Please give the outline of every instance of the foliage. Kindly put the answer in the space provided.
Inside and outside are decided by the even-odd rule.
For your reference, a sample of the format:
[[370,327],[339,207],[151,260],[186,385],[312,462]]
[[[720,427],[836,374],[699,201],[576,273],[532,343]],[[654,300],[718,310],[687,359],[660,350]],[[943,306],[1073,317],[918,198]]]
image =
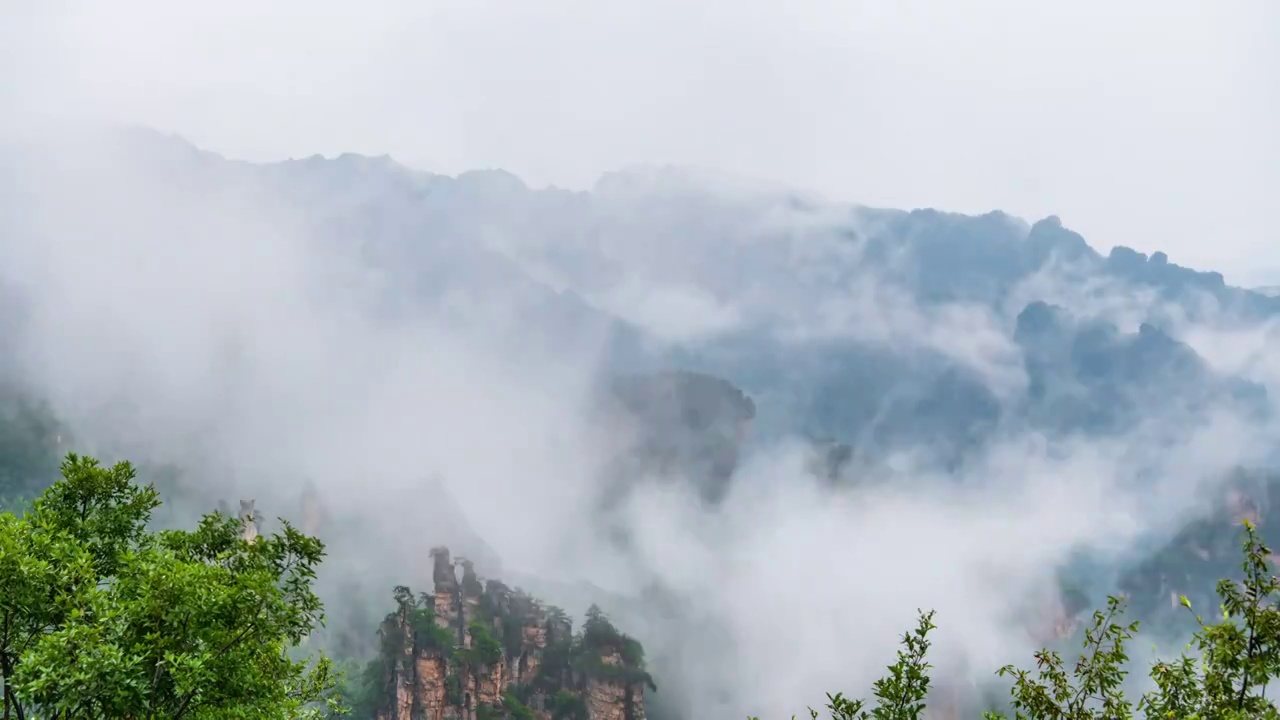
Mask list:
[[326,717],[332,720],[343,717],[362,718],[373,718],[378,708],[381,697],[381,683],[384,672],[383,662],[380,658],[369,661],[361,668],[356,661],[347,659],[336,667],[338,680],[336,693],[345,703],[344,707],[331,710]]
[[634,667],[643,667],[645,663],[645,659],[643,646],[638,641],[633,638],[624,636],[620,653],[622,661],[626,665]]
[[652,677],[644,668],[620,664],[606,663],[601,656],[588,652],[583,652],[576,660],[574,669],[586,677],[607,682],[612,682],[627,685],[644,685],[656,691],[656,685]]
[[[1205,502],[1214,504],[1207,516],[1184,525],[1165,543],[1126,571],[1118,580],[1118,588],[1127,595],[1127,610],[1130,615],[1141,620],[1145,633],[1174,634],[1186,627],[1187,615],[1185,608],[1170,603],[1170,598],[1184,593],[1196,605],[1216,606],[1218,602],[1215,591],[1217,581],[1223,577],[1242,581],[1244,577],[1239,568],[1239,508],[1232,508],[1226,498],[1206,498]],[[1247,498],[1269,504],[1280,498],[1280,478],[1273,475],[1254,476],[1238,474],[1228,478],[1229,487],[1238,490]],[[1279,527],[1275,522],[1259,527],[1259,536],[1265,544],[1273,546],[1280,541]]]
[[493,634],[489,626],[479,621],[473,621],[469,627],[472,642],[471,647],[461,651],[461,658],[466,664],[477,667],[486,667],[495,665],[504,658],[504,649],[502,644]]
[[540,697],[554,720],[586,720],[586,704],[582,697],[587,681],[592,679],[655,687],[644,666],[644,650],[640,643],[617,630],[599,607],[591,606],[582,633],[574,635],[571,621],[564,611],[550,606],[544,614],[529,597],[492,581],[476,605],[468,627],[469,645],[456,647],[453,633],[437,624],[434,612],[434,596],[423,595],[416,599],[408,587],[396,587],[393,592],[398,608],[387,616],[382,627],[382,652],[361,677],[359,686],[346,689],[342,696],[351,699],[356,718],[371,718],[390,703],[389,682],[396,672],[416,672],[411,665],[406,665],[406,643],[412,641],[415,654],[429,648],[448,649],[444,692],[446,705],[458,708],[464,704],[466,679],[505,660],[514,667],[524,649],[523,630],[527,623],[540,622],[546,630],[547,643],[542,649],[538,672],[507,689],[497,705],[476,704],[476,717],[531,720],[534,697]]
[[421,599],[419,605],[408,612],[407,621],[414,632],[415,641],[418,647],[441,651],[450,651],[456,643],[456,637],[446,628],[442,627],[437,623],[434,607],[434,599],[425,595]]
[[509,691],[503,694],[502,707],[507,717],[513,720],[534,720],[534,712],[513,693]]
[[[996,674],[1013,679],[1009,701],[1015,720],[1125,720],[1138,717],[1154,720],[1211,720],[1280,719],[1280,708],[1265,696],[1268,683],[1280,675],[1280,583],[1269,567],[1270,550],[1259,538],[1252,523],[1244,521],[1242,582],[1219,581],[1217,590],[1221,603],[1220,619],[1210,624],[1195,615],[1198,629],[1188,651],[1174,660],[1156,662],[1149,672],[1155,688],[1132,702],[1121,689],[1129,671],[1126,645],[1138,632],[1138,623],[1121,623],[1126,602],[1120,597],[1109,597],[1105,611],[1095,612],[1083,642],[1084,651],[1069,670],[1058,652],[1044,649],[1035,654],[1035,671],[1006,666]],[[917,631],[906,635],[896,663],[889,667],[888,675],[872,685],[877,704],[868,710],[865,701],[846,698],[842,694],[828,695],[827,711],[834,720],[917,720],[924,713],[930,682],[926,658],[934,613],[921,613]],[[993,711],[982,714],[988,720],[1007,720],[1007,714]],[[1190,612],[1192,603],[1182,596],[1182,605]],[[810,708],[810,716],[816,720],[819,712]]]
[[592,604],[587,611],[582,633],[582,641],[587,647],[597,650],[609,650],[620,649],[624,637],[609,620],[599,606]]
[[[923,714],[930,684],[928,673],[930,666],[925,660],[930,643],[928,635],[936,626],[932,623],[934,612],[920,612],[917,630],[904,635],[897,661],[888,668],[889,674],[873,684],[873,693],[880,703],[875,707],[867,711],[865,701],[847,698],[842,693],[828,694],[827,708],[835,720],[919,720]],[[811,718],[816,719],[820,713],[810,707]]]
[[[627,684],[642,684],[656,690],[656,685],[644,666],[644,651],[639,642],[620,632],[597,605],[593,604],[587,611],[579,646],[574,654],[574,669],[588,677]],[[616,664],[607,662],[603,659],[616,652],[620,662]]]
[[[1000,669],[999,675],[1013,677],[1012,702],[1017,718],[1060,718],[1077,720],[1132,717],[1132,709],[1124,697],[1121,686],[1127,674],[1124,665],[1128,660],[1124,645],[1137,632],[1137,622],[1122,625],[1115,621],[1123,610],[1123,600],[1112,595],[1105,612],[1095,612],[1092,626],[1086,631],[1084,643],[1087,653],[1078,658],[1071,677],[1065,670],[1059,653],[1041,649],[1035,656],[1039,673],[1033,677],[1030,672],[1009,666]],[[995,719],[1005,716],[988,712],[985,717]]]
[[476,711],[477,720],[534,720],[535,716],[533,710],[526,705],[511,693],[507,692],[503,695],[500,705],[496,707],[485,703],[477,704]]
[[549,641],[543,651],[541,670],[532,682],[535,690],[551,695],[562,689],[565,679],[570,675],[575,655],[575,645],[572,637],[559,638]]
[[546,614],[549,622],[553,625],[559,624],[568,625],[571,621],[567,613],[561,608],[557,606],[551,605],[546,608]]
[[585,720],[587,713],[586,703],[581,696],[566,689],[561,689],[551,696],[550,705],[552,720]]
[[514,615],[508,615],[501,618],[502,630],[502,645],[507,656],[514,657],[520,653],[524,640],[524,618]]
[[446,677],[445,688],[445,699],[447,704],[454,706],[460,706],[463,702],[464,696],[461,676],[455,673],[451,673]]
[[312,662],[290,659],[289,652],[322,621],[321,604],[311,589],[315,568],[324,554],[323,544],[284,524],[283,532],[248,543],[241,539],[237,519],[211,514],[193,531],[146,532],[146,524],[159,502],[154,488],[138,486],[132,466],[124,462],[105,468],[94,459],[71,454],[62,462],[62,477],[46,490],[23,517],[0,513],[0,673],[4,680],[4,717],[245,718],[319,717],[319,700],[335,705],[336,672],[323,655]]

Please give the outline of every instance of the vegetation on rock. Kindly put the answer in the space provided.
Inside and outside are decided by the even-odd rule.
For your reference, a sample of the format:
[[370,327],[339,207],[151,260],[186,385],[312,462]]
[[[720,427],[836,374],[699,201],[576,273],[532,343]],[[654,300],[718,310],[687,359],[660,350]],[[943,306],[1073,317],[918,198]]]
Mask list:
[[[644,651],[639,642],[620,632],[596,605],[589,609],[581,632],[575,633],[568,617],[560,608],[545,607],[518,589],[513,590],[496,581],[453,584],[445,571],[437,579],[435,595],[424,593],[416,597],[407,587],[396,588],[397,609],[387,616],[382,626],[382,651],[366,668],[358,683],[348,678],[347,695],[353,699],[353,715],[361,720],[396,717],[397,711],[426,716],[439,712],[463,717],[472,709],[476,718],[529,720],[537,716],[557,720],[585,720],[594,716],[587,695],[593,682],[613,688],[613,699],[607,700],[622,717],[643,717],[643,688],[657,689],[644,664]],[[437,556],[447,562],[447,550],[440,549]],[[408,700],[398,691],[409,688]],[[447,602],[448,615],[441,613]]]

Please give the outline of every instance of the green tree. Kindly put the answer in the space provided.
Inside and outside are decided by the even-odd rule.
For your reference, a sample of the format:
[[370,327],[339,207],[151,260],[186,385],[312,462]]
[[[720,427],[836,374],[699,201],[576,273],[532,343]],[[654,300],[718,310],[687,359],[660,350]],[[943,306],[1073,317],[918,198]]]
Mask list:
[[3,720],[34,718],[317,718],[321,701],[336,705],[335,675],[327,658],[295,659],[290,653],[322,620],[322,606],[310,587],[324,546],[284,523],[282,532],[249,543],[241,539],[237,519],[215,514],[204,517],[195,531],[147,532],[147,523],[159,500],[154,488],[138,486],[131,464],[102,467],[96,460],[72,454],[62,462],[62,478],[40,496],[26,515],[0,514],[0,672],[4,679]]
[[[870,709],[864,700],[848,698],[841,693],[828,694],[826,708],[834,720],[919,720],[923,714],[930,685],[929,670],[931,666],[925,661],[930,644],[929,633],[935,629],[933,611],[921,611],[916,631],[904,635],[896,662],[888,668],[888,675],[873,683],[873,693],[879,703]],[[819,718],[819,712],[811,707],[808,712],[813,720]],[[753,717],[748,720],[760,720]]]
[[[1270,549],[1260,540],[1253,525],[1245,520],[1242,543],[1244,582],[1221,580],[1217,585],[1221,614],[1217,622],[1208,623],[1196,615],[1197,630],[1191,644],[1177,660],[1155,662],[1149,673],[1155,688],[1131,703],[1121,688],[1128,674],[1126,644],[1138,632],[1138,623],[1121,623],[1125,603],[1120,597],[1110,597],[1105,611],[1096,612],[1083,642],[1084,650],[1069,671],[1059,653],[1045,648],[1035,654],[1036,671],[1006,666],[996,674],[1013,679],[1009,702],[1016,720],[1127,720],[1138,716],[1151,720],[1280,720],[1280,708],[1265,695],[1269,682],[1280,675],[1280,581],[1270,572]],[[828,696],[826,709],[834,720],[918,720],[924,711],[929,687],[927,655],[933,612],[921,613],[917,631],[906,635],[896,663],[889,667],[889,675],[873,684],[876,706],[838,694]],[[1005,712],[984,712],[985,720],[1008,720]],[[1183,596],[1181,605],[1191,611],[1191,603]],[[816,720],[820,712],[810,709],[810,717]]]

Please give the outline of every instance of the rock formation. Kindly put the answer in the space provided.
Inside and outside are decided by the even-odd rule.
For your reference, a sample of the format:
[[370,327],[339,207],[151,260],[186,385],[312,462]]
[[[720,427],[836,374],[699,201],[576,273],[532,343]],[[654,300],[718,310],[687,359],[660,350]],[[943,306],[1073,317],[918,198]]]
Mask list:
[[260,515],[255,509],[255,500],[250,500],[246,501],[241,499],[240,506],[239,516],[242,526],[242,538],[248,542],[254,542],[259,535],[258,526],[260,519]]
[[387,616],[380,629],[382,643],[376,720],[491,720],[514,717],[523,720],[644,720],[644,688],[653,688],[639,643],[618,631],[597,607],[588,611],[582,633],[575,635],[567,615],[495,580],[482,582],[468,559],[452,559],[446,547],[432,549],[434,592],[416,596],[406,587],[395,588],[398,609]]

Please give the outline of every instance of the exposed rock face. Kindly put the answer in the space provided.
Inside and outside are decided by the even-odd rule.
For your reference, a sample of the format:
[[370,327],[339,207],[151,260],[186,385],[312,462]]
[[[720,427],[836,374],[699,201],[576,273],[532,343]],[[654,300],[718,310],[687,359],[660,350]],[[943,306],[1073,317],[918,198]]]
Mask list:
[[[483,583],[467,559],[452,559],[446,547],[432,549],[434,592],[415,597],[405,586],[395,589],[398,608],[382,622],[382,691],[377,720],[496,720],[503,717],[525,720],[644,720],[644,688],[653,684],[643,667],[643,652],[638,643],[617,631],[596,607],[590,610],[583,634],[575,638],[570,621],[560,609],[546,607],[522,591],[492,580]],[[460,581],[455,573],[459,564],[463,573]]]
[[[587,718],[604,720],[644,720],[644,711],[642,697],[636,693],[642,693],[643,687],[637,689],[631,685],[588,677],[585,694]],[[605,667],[620,668],[624,664],[620,653],[612,652],[599,658]]]

